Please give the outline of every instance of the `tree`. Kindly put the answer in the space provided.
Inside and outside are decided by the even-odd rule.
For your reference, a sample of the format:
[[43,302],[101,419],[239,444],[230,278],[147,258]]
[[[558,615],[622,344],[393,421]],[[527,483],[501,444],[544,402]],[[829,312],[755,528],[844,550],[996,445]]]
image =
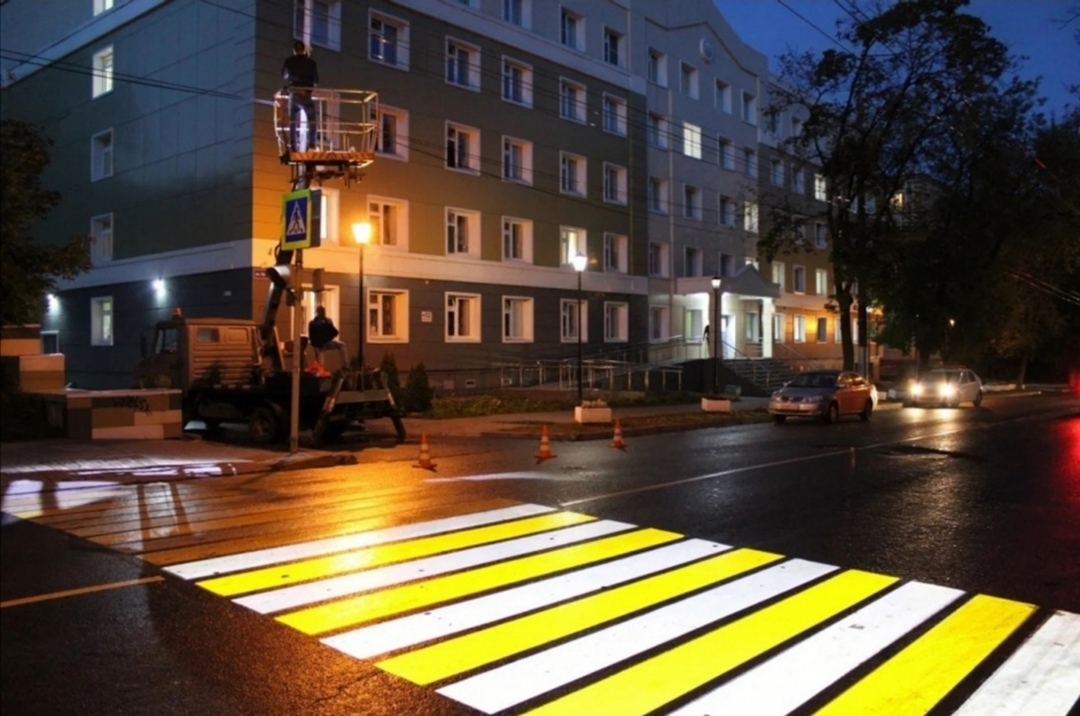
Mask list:
[[[880,299],[880,282],[895,269],[893,246],[906,235],[898,230],[896,198],[928,171],[928,158],[933,147],[953,133],[960,114],[973,105],[993,104],[1002,76],[1015,66],[1004,45],[988,35],[988,26],[978,18],[959,12],[968,0],[905,0],[871,5],[844,0],[849,18],[837,27],[840,49],[783,55],[774,110],[797,105],[809,114],[801,134],[791,141],[792,152],[819,168],[827,188],[827,200],[819,206],[828,230],[836,303],[840,314],[844,367],[851,370],[855,361],[850,311],[857,298],[859,334],[865,342],[868,335],[868,307]],[[758,246],[767,259],[798,248],[782,206],[773,215],[773,225]],[[912,281],[914,276],[900,276],[899,280]]]
[[46,294],[55,288],[55,281],[60,278],[69,279],[90,268],[88,237],[76,237],[64,245],[46,245],[35,242],[30,234],[31,227],[62,201],[60,193],[41,187],[40,176],[49,163],[49,141],[37,126],[16,120],[3,120],[0,124],[0,152],[4,158],[0,165],[0,271],[0,321],[4,325],[21,325],[39,322],[43,313]]

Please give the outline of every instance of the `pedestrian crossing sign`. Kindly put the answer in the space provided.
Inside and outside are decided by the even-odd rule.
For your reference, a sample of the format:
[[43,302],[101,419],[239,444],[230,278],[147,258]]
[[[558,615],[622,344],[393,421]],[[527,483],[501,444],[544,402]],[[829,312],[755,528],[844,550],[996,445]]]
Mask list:
[[321,243],[321,190],[304,189],[284,194],[283,201],[283,233],[281,241],[281,249],[287,251],[319,247]]

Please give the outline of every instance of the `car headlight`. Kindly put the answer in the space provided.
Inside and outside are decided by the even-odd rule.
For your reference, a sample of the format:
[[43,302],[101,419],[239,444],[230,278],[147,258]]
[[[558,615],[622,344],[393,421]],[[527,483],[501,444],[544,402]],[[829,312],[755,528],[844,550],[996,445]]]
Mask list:
[[943,397],[950,398],[955,396],[957,392],[956,386],[952,384],[945,384],[940,388],[940,392]]

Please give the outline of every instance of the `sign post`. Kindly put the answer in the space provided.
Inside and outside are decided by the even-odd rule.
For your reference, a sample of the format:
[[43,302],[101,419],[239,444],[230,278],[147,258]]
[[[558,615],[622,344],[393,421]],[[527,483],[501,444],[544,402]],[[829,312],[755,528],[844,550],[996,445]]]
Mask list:
[[281,241],[281,250],[295,252],[295,271],[291,273],[292,293],[296,298],[292,310],[292,346],[289,449],[291,453],[298,452],[300,382],[302,357],[302,324],[304,318],[302,248],[319,248],[321,237],[321,194],[320,190],[302,189],[285,194],[283,198],[283,210],[284,228]]

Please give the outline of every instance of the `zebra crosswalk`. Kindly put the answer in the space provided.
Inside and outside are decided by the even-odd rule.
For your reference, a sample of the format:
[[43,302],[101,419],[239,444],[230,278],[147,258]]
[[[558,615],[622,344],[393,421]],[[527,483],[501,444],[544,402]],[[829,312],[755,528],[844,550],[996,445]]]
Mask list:
[[162,565],[163,570],[314,637],[331,647],[485,713],[577,714],[830,714],[1034,714],[1052,716],[1074,714],[1080,697],[1080,614],[1042,610],[1034,605],[688,537],[679,534],[532,504],[516,504],[412,523]]

